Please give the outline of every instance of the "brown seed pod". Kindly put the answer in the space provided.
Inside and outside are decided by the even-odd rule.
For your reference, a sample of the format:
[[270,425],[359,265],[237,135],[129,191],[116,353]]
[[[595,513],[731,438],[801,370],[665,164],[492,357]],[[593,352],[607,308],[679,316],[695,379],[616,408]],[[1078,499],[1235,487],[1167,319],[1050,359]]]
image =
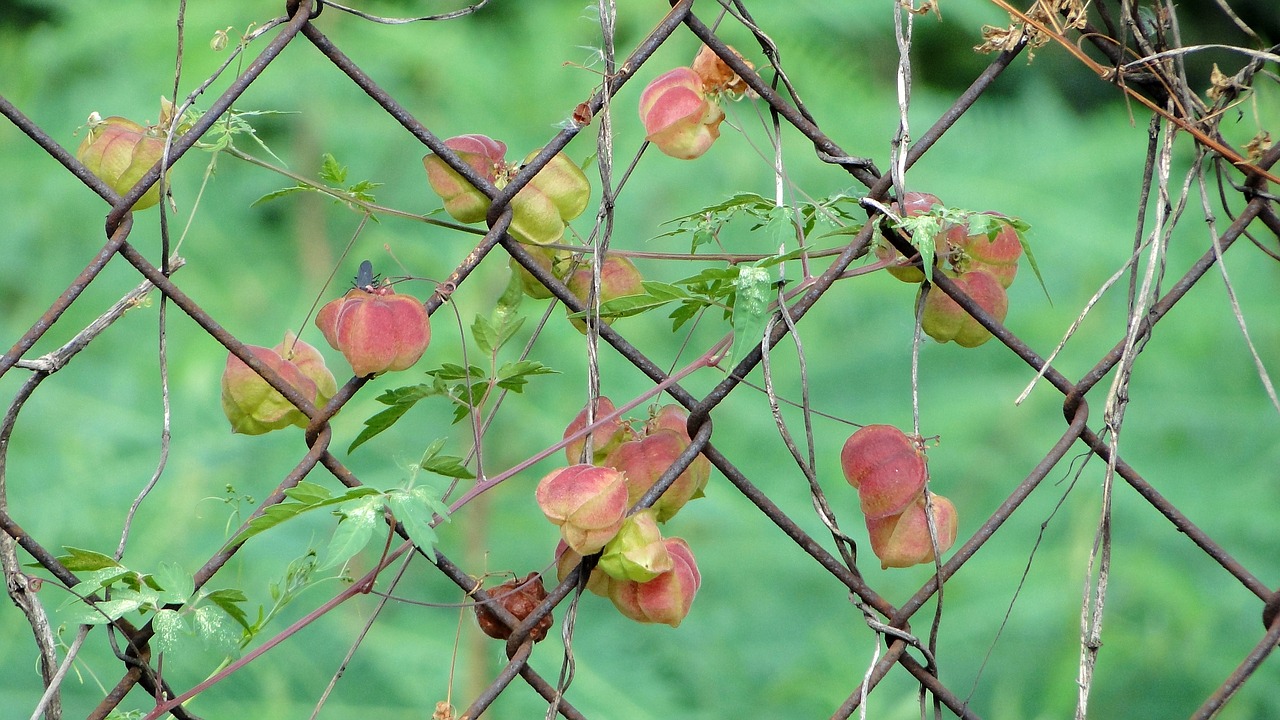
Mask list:
[[[547,593],[537,572],[532,572],[522,579],[514,579],[491,588],[487,591],[494,602],[500,605],[509,613],[519,620],[528,617],[539,604],[547,597]],[[511,634],[511,629],[483,602],[474,607],[479,626],[486,635],[498,639],[507,640]],[[547,614],[538,621],[530,631],[529,636],[534,642],[542,641],[553,624],[552,614]]]

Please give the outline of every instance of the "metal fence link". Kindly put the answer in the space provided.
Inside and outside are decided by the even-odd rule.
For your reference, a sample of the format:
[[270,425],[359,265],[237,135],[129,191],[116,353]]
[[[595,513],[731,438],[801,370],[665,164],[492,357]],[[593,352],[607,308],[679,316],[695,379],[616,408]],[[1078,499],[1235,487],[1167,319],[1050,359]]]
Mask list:
[[[911,622],[948,580],[960,572],[1069,452],[1086,449],[1114,467],[1116,474],[1244,588],[1274,606],[1276,593],[1112,450],[1103,413],[1091,413],[1087,397],[1102,405],[1100,382],[1124,362],[1126,343],[1142,342],[1240,238],[1280,231],[1269,177],[1280,153],[1278,144],[1235,170],[1243,176],[1234,199],[1244,207],[1220,233],[1217,250],[1210,249],[1158,297],[1132,330],[1075,382],[967,295],[954,280],[935,267],[931,281],[1063,395],[1064,432],[991,515],[901,607],[894,607],[858,570],[784,512],[759,482],[713,441],[716,409],[763,360],[760,345],[739,359],[723,381],[703,396],[692,392],[621,331],[602,323],[593,327],[602,341],[688,410],[691,444],[636,506],[649,507],[700,454],[787,538],[842,585],[888,648],[866,675],[867,685],[849,686],[847,699],[831,717],[851,717],[889,672],[908,672],[929,698],[957,717],[973,718],[965,692],[940,680],[923,631],[928,621]],[[183,290],[174,266],[156,267],[129,239],[138,225],[128,209],[161,178],[163,168],[177,166],[252,84],[273,70],[274,62],[289,45],[306,45],[336,67],[409,134],[492,199],[484,234],[425,304],[431,314],[445,305],[480,265],[515,261],[572,312],[590,309],[510,234],[513,197],[588,125],[569,121],[500,189],[481,176],[313,24],[328,3],[290,1],[288,15],[276,21],[273,38],[186,132],[172,139],[164,158],[124,195],[117,195],[8,100],[0,96],[0,114],[112,207],[106,218],[106,243],[85,258],[85,269],[0,359],[0,376],[18,369],[30,373],[0,429],[0,453],[4,453],[22,403],[71,356],[35,358],[27,354],[117,256],[218,343],[249,366],[310,419],[300,460],[256,509],[245,525],[286,499],[286,491],[325,472],[348,489],[363,483],[330,449],[334,437],[328,421],[365,386],[366,379],[353,378],[318,408]],[[654,25],[584,103],[586,116],[598,115],[670,37],[691,32],[736,72],[782,124],[788,124],[812,142],[816,158],[843,167],[853,179],[867,187],[867,199],[888,204],[893,198],[893,178],[832,140],[794,95],[770,76],[775,68],[754,68],[743,61],[694,10],[694,0],[682,0],[653,18]],[[538,609],[522,620],[511,615],[482,588],[479,568],[466,568],[440,552],[413,547],[403,526],[396,528],[404,542],[349,593],[363,592],[394,559],[416,551],[478,604],[484,604],[513,631],[506,647],[508,662],[479,696],[468,700],[465,717],[478,717],[502,692],[521,692],[517,677],[565,718],[583,718],[559,680],[542,676],[528,664],[537,651],[529,634],[541,618],[572,603],[580,589],[582,567],[552,587]],[[137,685],[157,700],[157,713],[194,718],[182,703],[200,688],[168,688],[146,648],[156,629],[116,620],[112,632],[90,633],[88,642],[115,641],[123,666],[120,678],[92,717],[105,717]],[[22,607],[40,603],[28,585],[37,573],[73,588],[82,580],[59,561],[57,554],[22,529],[21,521],[33,509],[9,506],[0,495],[0,528],[42,568],[36,573],[6,564],[11,598]],[[878,225],[869,221],[801,292],[787,298],[790,321],[798,324],[868,251]],[[998,54],[965,92],[910,147],[903,166],[912,165],[958,120],[1028,46],[1026,37]],[[1280,621],[1273,615],[1256,644],[1194,717],[1209,717],[1255,674],[1280,637]],[[194,579],[197,590],[214,578],[240,547],[214,548]],[[1134,77],[1129,89],[1166,108],[1174,93],[1148,76]],[[750,18],[742,2],[702,3],[698,13]],[[775,322],[765,340],[771,348],[791,335],[790,323]],[[1106,31],[1094,28],[1091,42],[1102,43]],[[905,237],[899,238],[899,250],[915,253]],[[1176,118],[1185,125],[1196,119],[1184,113]],[[355,23],[345,15],[327,20]],[[501,2],[484,11],[502,12]]]

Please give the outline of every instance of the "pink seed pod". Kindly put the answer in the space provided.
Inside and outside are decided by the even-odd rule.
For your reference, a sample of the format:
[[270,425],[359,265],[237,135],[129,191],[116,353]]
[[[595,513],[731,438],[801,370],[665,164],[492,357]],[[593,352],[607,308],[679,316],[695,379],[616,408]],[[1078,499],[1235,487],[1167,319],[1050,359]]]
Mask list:
[[645,510],[628,517],[616,536],[605,546],[597,567],[615,580],[646,582],[673,568],[674,564],[660,531],[653,510]]
[[673,568],[645,582],[629,580],[615,580],[610,587],[610,597],[616,608],[625,616],[640,623],[659,623],[678,627],[688,614],[700,585],[700,573],[688,544],[682,538],[670,538],[664,541],[673,563]]
[[[601,463],[607,455],[631,435],[631,431],[621,417],[617,417],[595,429],[592,434],[593,453],[591,458],[585,460],[591,464]],[[571,442],[565,446],[565,453],[569,463],[576,464],[583,461],[582,455],[586,441],[585,436]],[[587,425],[587,409],[585,406],[565,429],[563,436],[566,438],[584,429]],[[612,401],[606,396],[601,395],[597,400],[593,416],[597,422],[602,417],[613,413],[616,409]]]
[[[994,336],[953,299],[939,288],[933,287],[926,296],[921,321],[923,331],[941,344],[952,340],[962,347],[970,348],[982,345]],[[1005,289],[993,275],[985,270],[973,270],[952,278],[958,286],[998,321],[1003,321],[1008,312],[1008,299]]]
[[[491,202],[489,198],[435,154],[429,154],[422,159],[431,188],[442,198],[446,212],[458,221],[466,223],[480,222],[484,219]],[[479,134],[470,134],[450,138],[444,141],[445,146],[456,152],[462,161],[474,169],[478,175],[496,184],[498,177],[505,172],[505,154],[507,149],[504,143]]]
[[349,290],[343,297],[329,302],[318,312],[315,322],[330,345],[341,352],[351,365],[356,376],[360,377],[392,370],[405,370],[418,361],[429,345],[431,334],[429,317],[422,303],[411,296],[395,294],[390,286],[371,286]]
[[[308,418],[238,357],[229,353],[221,382],[221,404],[233,432],[253,435],[262,434],[293,425],[306,428]],[[327,401],[336,390],[336,382],[316,349],[289,334],[281,344],[272,349],[256,346],[246,346],[249,351],[317,406]]]
[[898,514],[920,494],[926,481],[927,473],[924,454],[916,444],[896,427],[885,425],[868,425],[860,429],[848,438],[841,451],[841,466],[848,482],[858,490],[862,512],[868,518],[879,518]]
[[[628,504],[633,505],[651,488],[690,443],[673,430],[661,429],[641,438],[623,443],[606,457],[604,464],[624,472],[629,493]],[[700,455],[651,506],[659,522],[665,522],[675,515],[688,501],[702,496],[710,475],[710,462]]]
[[[881,560],[882,568],[902,568],[934,561],[933,547],[929,534],[923,494],[920,494],[901,514],[880,518],[867,518],[866,523],[873,553]],[[934,519],[939,552],[945,552],[951,548],[957,536],[957,515],[953,502],[942,496],[931,493],[930,498]]]
[[549,473],[538,484],[535,495],[538,506],[549,520],[560,527],[562,539],[573,551],[585,556],[599,551],[621,530],[627,508],[627,486],[622,473],[612,468],[578,464]]
[[[100,121],[95,113],[91,118],[88,134],[77,149],[76,156],[87,168],[119,194],[124,196],[163,156],[164,138],[153,130],[121,117],[110,117]],[[134,203],[132,210],[143,210],[159,203],[159,183],[156,183]]]
[[667,155],[681,159],[694,159],[704,154],[719,136],[719,125],[724,119],[724,113],[717,101],[707,96],[703,87],[703,80],[691,67],[678,67],[652,80],[640,95],[640,116],[647,134],[646,138]]

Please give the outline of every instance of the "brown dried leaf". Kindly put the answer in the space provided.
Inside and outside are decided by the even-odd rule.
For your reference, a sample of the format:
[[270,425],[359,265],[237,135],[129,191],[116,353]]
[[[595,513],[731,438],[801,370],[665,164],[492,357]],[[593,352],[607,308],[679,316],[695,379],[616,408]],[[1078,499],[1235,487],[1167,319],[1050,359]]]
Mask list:
[[[982,28],[983,43],[974,47],[974,51],[985,54],[1015,49],[1024,36],[1024,26],[1020,23],[1015,23],[1006,28],[986,24]],[[1033,48],[1044,44],[1044,39],[1036,40],[1037,33],[1033,31],[1030,35],[1029,43]]]
[[1216,102],[1223,98],[1231,100],[1237,97],[1247,86],[1241,84],[1235,76],[1229,76],[1221,72],[1218,66],[1214,63],[1210,78],[1210,87],[1205,94],[1209,99]]
[[1272,146],[1272,140],[1269,132],[1264,130],[1255,135],[1245,146],[1247,156],[1250,162],[1257,162]]
[[[692,64],[692,68],[702,81],[704,91],[711,94],[726,93],[739,98],[751,91],[745,82],[718,56],[708,46],[702,45]],[[732,46],[728,48],[749,67],[754,69],[754,65],[741,56]]]
[[[1028,50],[1033,50],[1046,44],[1050,38],[1045,32],[1018,17],[1010,15],[1011,25],[1005,28],[985,24],[982,29],[983,43],[974,48],[977,52],[986,54],[1014,49],[1026,33]],[[1026,12],[1025,17],[1042,26],[1053,28],[1060,33],[1070,29],[1078,29],[1084,26],[1087,19],[1085,0],[1039,0]],[[1064,22],[1058,22],[1058,15],[1062,15]],[[1029,60],[1035,55],[1028,52]]]

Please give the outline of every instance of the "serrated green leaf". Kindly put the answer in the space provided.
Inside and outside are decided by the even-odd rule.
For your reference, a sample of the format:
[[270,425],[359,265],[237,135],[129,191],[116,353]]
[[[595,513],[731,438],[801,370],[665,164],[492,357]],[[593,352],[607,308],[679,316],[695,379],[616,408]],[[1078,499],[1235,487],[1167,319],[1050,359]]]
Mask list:
[[332,495],[328,488],[322,485],[303,480],[293,487],[285,490],[285,496],[294,501],[307,505],[313,505],[330,499]]
[[735,281],[740,271],[740,266],[736,265],[726,267],[719,267],[707,268],[703,270],[696,275],[677,280],[674,284],[679,285],[692,286],[704,283],[711,284],[717,281]]
[[690,320],[694,318],[697,314],[708,306],[704,301],[690,299],[684,302],[672,312],[669,316],[673,321],[672,331],[674,332]]
[[457,424],[470,415],[471,410],[470,406],[463,402],[455,403],[451,424]]
[[[507,344],[513,336],[517,333],[524,323],[525,318],[520,316],[506,315],[502,315],[502,319],[498,326],[499,333],[497,346],[499,349]],[[495,310],[495,314],[499,314],[500,310]]]
[[304,505],[300,503],[282,503],[265,508],[262,514],[250,520],[243,530],[235,536],[228,542],[228,546],[236,546],[242,544],[252,537],[297,515],[313,506]]
[[474,365],[464,368],[460,365],[453,363],[444,363],[438,368],[426,371],[426,374],[442,380],[461,380],[471,378],[481,378],[485,377],[485,373],[484,369]]
[[861,232],[863,228],[863,224],[853,224],[839,227],[816,236],[817,237],[810,236],[810,239],[821,239],[841,235],[856,235]]
[[103,601],[95,604],[100,613],[97,617],[96,621],[83,623],[87,624],[100,624],[115,620],[130,612],[140,609],[144,604],[141,598],[134,596],[114,597],[110,600]]
[[[355,199],[364,203],[375,203],[376,197],[371,191],[383,185],[383,183],[375,182],[368,180],[362,180],[352,185],[346,189],[346,192]],[[371,216],[376,221],[376,217]]]
[[734,337],[730,354],[725,360],[725,366],[731,367],[747,355],[763,339],[772,285],[769,274],[765,269],[753,266],[743,266],[736,282],[737,291],[732,316],[733,333]]
[[[122,567],[112,567],[94,571],[90,571],[81,573],[81,582],[72,588],[72,594],[79,596],[88,596],[96,593],[100,590],[110,586],[124,578],[133,575],[132,571]],[[76,598],[72,598],[70,602],[75,602]]]
[[420,467],[424,470],[447,477],[461,479],[474,479],[475,475],[467,468],[460,457],[442,455],[429,457],[421,463]]
[[926,269],[926,275],[931,274],[936,252],[936,239],[941,230],[942,225],[938,217],[931,215],[918,215],[912,217],[904,218],[899,226],[911,234],[911,244],[918,250],[922,259],[922,267]]
[[1052,300],[1031,248],[1022,231],[1018,230],[1017,235],[1024,254],[1048,301],[1052,304]]
[[968,215],[965,223],[967,235],[987,235],[988,240],[993,240],[999,231],[1006,223],[1004,219],[987,213],[973,213]]
[[367,545],[384,503],[384,497],[369,497],[344,505],[341,509],[344,515],[333,535],[328,547],[325,561],[318,566],[316,570],[326,570],[344,563]]
[[[388,494],[388,503],[395,518],[402,523],[406,532],[415,544],[429,555],[438,541],[437,536],[431,524],[434,514],[431,505],[424,501],[418,492],[394,491]],[[414,488],[419,491],[424,488]]]
[[158,598],[160,604],[185,603],[195,591],[194,580],[191,574],[184,571],[182,567],[174,563],[168,562],[161,562],[154,577],[159,586],[160,592]]
[[237,589],[229,588],[212,591],[206,596],[208,600],[220,609],[246,630],[252,629],[245,611],[240,607],[240,603],[247,602],[247,598],[243,592]]
[[375,398],[376,401],[386,405],[409,404],[411,405],[424,398],[439,393],[435,387],[424,384],[419,384],[391,389],[385,391]]
[[512,271],[506,287],[496,303],[495,312],[501,314],[510,315],[517,312],[525,297],[519,277],[516,273]]
[[168,653],[175,650],[181,637],[187,630],[182,617],[177,611],[166,609],[160,609],[152,620],[152,626],[155,634],[151,642],[154,650],[163,653]]
[[216,651],[225,656],[234,657],[239,656],[242,634],[227,623],[227,616],[218,608],[211,606],[201,606],[194,611],[192,621],[197,636],[208,649]]
[[471,328],[473,338],[476,345],[483,355],[489,356],[493,355],[499,346],[499,331],[488,319],[481,315],[477,314]]
[[347,175],[347,167],[341,166],[333,155],[325,152],[322,156],[322,164],[318,173],[321,180],[332,185],[340,185],[345,182]]
[[766,227],[774,242],[780,249],[796,240],[796,229],[794,211],[789,207],[776,205],[769,210]]
[[538,362],[525,360],[514,362],[506,362],[498,369],[495,383],[497,387],[515,392],[522,392],[529,376],[556,374],[559,372]]
[[58,615],[63,623],[78,625],[96,625],[109,622],[93,605],[82,602],[77,599],[74,603],[58,610]]
[[648,295],[656,299],[677,300],[685,299],[691,297],[688,291],[674,284],[654,281],[642,281],[642,286]]
[[365,426],[348,447],[348,455],[361,445],[392,426],[420,400],[428,395],[437,394],[439,390],[429,386],[420,385],[410,388],[400,388],[395,391],[389,391],[378,397],[378,401],[392,406],[379,412],[363,421]]
[[123,566],[112,557],[95,551],[67,546],[63,546],[67,554],[59,557],[58,559],[66,569],[75,572],[95,571],[110,568],[122,568]]
[[427,458],[434,457],[445,446],[446,438],[438,438],[428,446],[424,452],[424,457]]
[[377,489],[363,486],[350,489],[341,495],[310,503],[286,502],[267,507],[261,515],[251,520],[244,530],[231,539],[227,545],[232,546],[240,544],[262,532],[284,522],[305,512],[380,493]]
[[767,268],[788,261],[798,259],[809,251],[809,246],[803,246],[794,250],[785,253],[764,258],[752,264],[756,267]]
[[299,185],[284,188],[264,194],[251,203],[250,207],[254,207],[280,198],[300,192],[309,191],[315,191],[315,189],[310,187]]

